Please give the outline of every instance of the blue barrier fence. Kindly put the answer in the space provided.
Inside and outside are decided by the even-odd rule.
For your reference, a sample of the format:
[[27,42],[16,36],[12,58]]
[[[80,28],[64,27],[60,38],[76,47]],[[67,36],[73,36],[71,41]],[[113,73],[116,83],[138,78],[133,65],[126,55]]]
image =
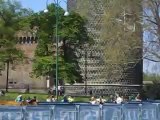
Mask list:
[[160,120],[160,104],[158,103],[142,103],[140,104],[136,103],[120,104],[122,105],[112,104],[97,105],[83,104],[48,104],[46,103],[45,105],[31,106],[18,107],[10,106],[0,106],[0,120]]

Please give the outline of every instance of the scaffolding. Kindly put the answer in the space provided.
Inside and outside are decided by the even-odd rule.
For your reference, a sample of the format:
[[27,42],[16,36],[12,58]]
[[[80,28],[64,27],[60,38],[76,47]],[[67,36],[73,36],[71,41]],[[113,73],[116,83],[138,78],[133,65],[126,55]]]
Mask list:
[[[118,71],[119,70],[115,68],[115,72],[114,70],[113,73],[114,75],[114,72],[119,73],[119,75],[116,79],[116,74],[114,78],[109,78],[105,76],[107,65],[104,61],[104,49],[104,45],[102,41],[100,36],[101,34],[101,29],[103,25],[103,17],[105,13],[106,2],[103,1],[105,0],[88,0],[88,5],[83,6],[83,0],[68,0],[68,10],[71,11],[73,10],[78,12],[81,14],[82,11],[84,16],[84,14],[83,10],[85,9],[85,16],[87,16],[88,22],[87,27],[89,34],[90,35],[91,35],[94,40],[94,44],[92,47],[84,46],[84,50],[82,51],[81,52],[81,56],[79,62],[80,68],[81,66],[82,75],[84,79],[86,82],[84,87],[88,86],[87,93],[89,93],[89,91],[94,91],[95,94],[113,94],[113,91],[116,92],[124,94],[137,93],[139,92],[142,86],[142,60],[139,62],[133,65],[132,63],[129,64],[130,68],[128,67],[123,73],[123,74]],[[123,17],[123,21],[125,24],[127,13],[126,13],[122,15]],[[135,25],[131,26],[127,27],[131,29],[135,32]],[[141,50],[138,56],[140,58],[142,55]],[[113,85],[114,84],[118,84],[118,87],[117,85]],[[125,86],[125,85],[129,85],[130,86]],[[112,84],[112,86],[108,85]]]

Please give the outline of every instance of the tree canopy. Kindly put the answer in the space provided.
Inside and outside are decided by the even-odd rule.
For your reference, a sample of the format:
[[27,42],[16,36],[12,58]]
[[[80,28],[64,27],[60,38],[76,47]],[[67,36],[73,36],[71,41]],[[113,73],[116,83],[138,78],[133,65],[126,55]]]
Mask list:
[[116,1],[116,0],[106,2],[108,3],[106,9],[105,7],[104,19],[103,17],[104,22],[101,31],[101,41],[104,45],[104,59],[107,66],[107,74],[110,79],[114,78],[115,79],[120,79],[120,78],[124,72],[125,76],[125,71],[129,69],[131,66],[131,68],[135,67],[135,65],[141,61],[142,57],[142,38],[143,40],[142,33],[142,28],[140,23],[140,16],[142,12],[141,0],[128,1],[130,0],[120,0]]
[[21,29],[19,25],[20,20],[22,20],[26,15],[26,13],[30,12],[26,9],[23,9],[20,4],[19,2],[7,0],[0,0],[0,61],[1,69],[5,67],[2,66],[7,62],[11,62],[12,63],[16,61],[21,59],[23,56],[23,52],[20,50],[16,48],[17,39],[15,35],[16,35],[16,32]]
[[64,16],[64,11],[62,8],[58,7],[53,4],[48,5],[49,12],[45,14],[42,10],[40,13],[35,13],[32,17],[31,26],[37,26],[39,29],[37,34],[39,39],[35,54],[35,58],[33,66],[33,74],[37,76],[37,77],[42,76],[48,76],[55,77],[56,57],[55,51],[56,53],[56,47],[55,42],[56,44],[55,36],[56,30],[55,32],[56,24],[56,14],[55,10],[57,9],[59,13],[58,18],[58,33],[57,33],[59,37],[59,46],[58,51],[59,49],[58,60],[58,64],[59,68],[58,70],[59,75],[59,79],[63,79],[65,81],[69,83],[80,82],[82,82],[82,77],[80,71],[80,69],[78,63],[78,59],[76,55],[76,51],[79,49],[81,45],[87,42],[90,40],[85,26],[86,20],[79,15],[79,14],[71,12],[69,16]]

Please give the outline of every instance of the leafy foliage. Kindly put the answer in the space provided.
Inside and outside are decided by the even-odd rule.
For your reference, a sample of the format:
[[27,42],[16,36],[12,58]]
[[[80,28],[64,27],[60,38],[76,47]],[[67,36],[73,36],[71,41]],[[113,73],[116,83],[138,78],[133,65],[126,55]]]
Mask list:
[[55,46],[56,41],[55,37],[56,31],[56,9],[58,12],[58,24],[57,22],[58,27],[58,31],[57,36],[58,34],[59,38],[58,58],[58,67],[59,79],[62,79],[67,82],[73,84],[71,83],[78,82],[82,82],[82,78],[81,74],[79,70],[78,59],[76,55],[76,50],[80,48],[81,45],[90,40],[86,30],[85,25],[86,20],[82,18],[79,14],[75,13],[70,13],[70,15],[68,16],[63,16],[64,12],[62,8],[58,7],[56,8],[55,4],[51,4],[48,6],[49,12],[47,13],[42,13],[44,12],[37,13],[32,16],[31,26],[38,26],[39,28],[38,32],[39,40],[38,45],[36,49],[35,55],[36,57],[33,66],[33,72],[37,77],[42,76],[48,76],[54,77],[55,75],[56,63],[56,44]]
[[143,89],[144,89],[145,96],[150,99],[158,99],[159,101],[160,97],[160,82],[156,80],[155,81],[154,79],[153,84],[149,84],[145,85]]
[[143,77],[144,81],[159,81],[160,79],[160,75],[158,74],[152,73],[148,74],[150,73],[143,73]]
[[[146,97],[150,99],[160,99],[160,75],[159,74],[151,73],[144,73],[143,76],[144,82],[146,82],[146,84],[144,84],[143,90],[145,94]],[[150,82],[147,82],[148,81]]]
[[124,71],[128,70],[130,67],[132,68],[136,66],[136,64],[140,62],[142,58],[142,34],[141,36],[142,30],[141,26],[139,23],[139,15],[141,15],[141,1],[139,0],[130,1],[126,0],[121,0],[117,1],[115,0],[110,1],[108,0],[107,3],[106,11],[103,20],[104,18],[104,25],[102,26],[101,37],[102,41],[101,42],[105,45],[104,49],[104,53],[105,53],[104,59],[107,65],[108,77],[109,75],[110,79],[115,78],[120,79],[121,75],[126,73]]
[[21,11],[21,7],[19,3],[15,1],[5,0],[0,0],[0,7],[1,11],[0,12],[0,59],[1,65],[4,65],[4,63],[8,62],[12,63],[16,61],[21,59],[23,56],[23,52],[21,50],[17,49],[15,45],[16,45],[17,41],[16,40],[15,34],[18,29],[19,31],[18,23],[22,16],[21,16],[23,12]]

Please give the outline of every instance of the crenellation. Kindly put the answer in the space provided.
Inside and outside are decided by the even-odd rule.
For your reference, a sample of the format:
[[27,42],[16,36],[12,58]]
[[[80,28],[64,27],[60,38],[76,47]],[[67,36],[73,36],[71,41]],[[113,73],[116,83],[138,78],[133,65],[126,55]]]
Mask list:
[[[25,89],[28,85],[31,88],[42,88],[46,89],[47,86],[46,79],[42,78],[44,77],[36,78],[31,76],[32,68],[33,61],[36,47],[37,47],[38,37],[34,36],[30,36],[22,34],[18,34],[17,39],[17,43],[16,47],[24,52],[25,57],[27,57],[22,61],[24,62],[20,62],[16,65],[14,65],[10,64],[9,73],[9,88],[18,88]],[[0,77],[0,86],[3,86],[0,88],[5,88],[5,82],[1,82],[4,81],[5,81],[7,77],[6,74],[6,68],[0,73],[2,73]]]
[[25,45],[30,44],[37,44],[38,40],[38,37],[35,37],[31,36],[29,37],[18,37],[17,40],[17,44],[27,44]]

